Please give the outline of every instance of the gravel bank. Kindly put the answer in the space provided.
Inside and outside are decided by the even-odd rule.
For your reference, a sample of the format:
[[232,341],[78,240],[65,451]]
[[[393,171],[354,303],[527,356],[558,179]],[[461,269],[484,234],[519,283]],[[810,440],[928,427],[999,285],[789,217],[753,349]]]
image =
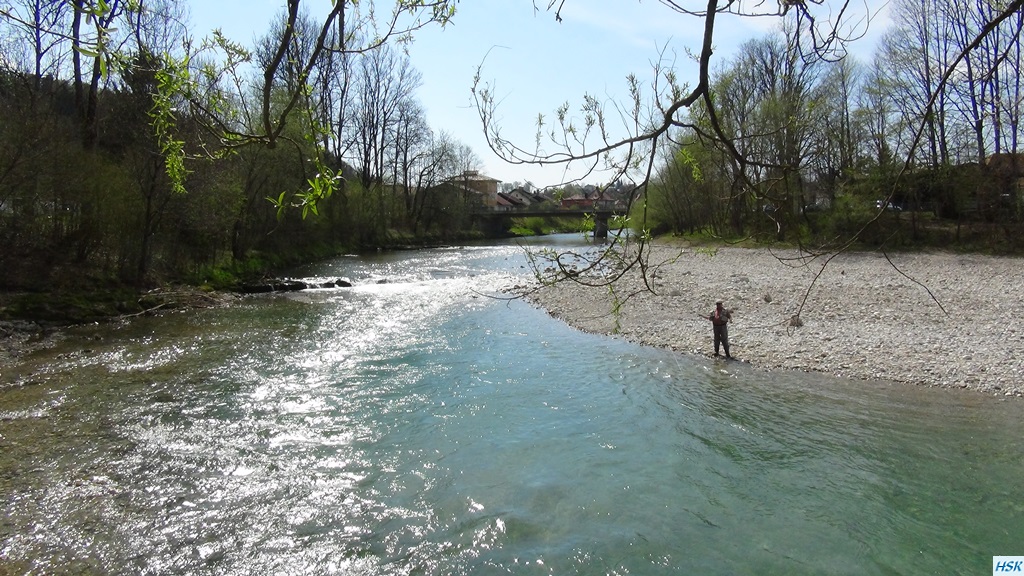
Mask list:
[[612,314],[614,299],[607,289],[584,287],[570,281],[539,289],[528,298],[576,328],[594,333],[615,334],[637,343],[707,356],[713,352],[711,325],[705,318],[720,297],[733,312],[730,334],[732,355],[760,368],[816,371],[860,379],[883,379],[919,385],[968,388],[999,396],[1024,396],[1024,311],[1022,259],[940,253],[890,254],[888,261],[882,253],[846,253],[833,258],[823,270],[824,259],[801,261],[799,252],[723,247],[710,250],[656,242],[650,254],[654,293],[645,290],[638,271],[618,281],[614,289],[621,303],[618,314]]

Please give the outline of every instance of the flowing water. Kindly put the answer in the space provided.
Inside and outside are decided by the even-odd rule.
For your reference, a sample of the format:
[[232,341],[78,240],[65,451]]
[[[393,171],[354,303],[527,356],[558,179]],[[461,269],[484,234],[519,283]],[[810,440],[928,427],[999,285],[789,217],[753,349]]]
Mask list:
[[510,244],[339,258],[297,272],[312,278],[351,277],[355,287],[250,297],[227,309],[201,310],[74,330],[58,348],[34,354],[24,365],[0,377],[0,573],[65,574],[872,574],[988,574],[994,555],[1024,555],[1024,403],[971,393],[757,370],[741,363],[724,364],[577,332],[524,302],[491,298],[528,274],[522,249]]

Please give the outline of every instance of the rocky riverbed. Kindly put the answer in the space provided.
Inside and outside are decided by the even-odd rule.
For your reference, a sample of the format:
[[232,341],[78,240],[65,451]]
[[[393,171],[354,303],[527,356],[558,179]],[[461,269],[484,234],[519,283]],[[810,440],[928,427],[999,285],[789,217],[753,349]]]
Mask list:
[[[66,327],[82,322],[72,322],[60,317],[59,310],[56,319],[36,320],[0,320],[0,374],[18,364],[25,355],[37,350],[51,347],[64,338]],[[120,315],[109,315],[101,320],[105,322],[127,321],[136,316],[164,313],[176,310],[219,307],[232,304],[239,298],[238,294],[227,292],[210,292],[187,286],[174,286],[154,289],[140,295],[137,312]],[[15,294],[3,293],[0,297],[0,313],[7,306]],[[98,323],[98,319],[89,323]]]
[[733,356],[760,368],[816,371],[860,379],[881,379],[920,385],[965,388],[1002,396],[1024,396],[1024,304],[1021,259],[947,253],[845,253],[832,257],[815,257],[795,251],[728,247],[702,248],[663,242],[650,247],[647,276],[648,291],[638,267],[614,283],[614,291],[565,281],[533,291],[528,298],[573,326],[593,333],[614,334],[640,344],[666,348],[689,354],[712,355],[713,348],[710,322],[706,318],[719,298],[734,312],[729,334]]

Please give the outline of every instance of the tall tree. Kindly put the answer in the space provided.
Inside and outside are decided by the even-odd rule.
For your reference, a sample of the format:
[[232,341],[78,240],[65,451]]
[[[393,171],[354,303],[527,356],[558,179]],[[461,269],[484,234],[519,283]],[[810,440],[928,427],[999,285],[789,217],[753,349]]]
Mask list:
[[71,25],[71,36],[73,44],[73,53],[72,57],[76,107],[82,128],[82,140],[86,148],[94,148],[98,138],[98,105],[101,80],[107,72],[111,55],[117,51],[114,23],[129,10],[128,3],[117,0],[70,0],[73,7],[73,15]]
[[5,39],[5,59],[11,62],[26,59],[32,63],[28,66],[32,73],[34,86],[37,92],[41,89],[44,76],[49,76],[53,79],[60,78],[62,64],[70,53],[70,47],[66,39],[66,32],[71,11],[71,5],[66,2],[56,2],[45,0],[21,0],[11,4],[9,8],[0,9],[0,13],[6,12],[7,18],[1,22],[8,31],[1,36]]
[[[382,17],[375,3],[361,3],[357,0],[338,0],[316,24],[302,20],[302,0],[286,0],[282,25],[275,27],[260,59],[260,80],[253,86],[244,77],[242,70],[251,59],[251,54],[239,45],[217,34],[213,45],[225,55],[225,68],[221,70],[195,70],[195,74],[215,78],[230,78],[228,85],[237,87],[234,97],[242,104],[242,111],[254,121],[240,123],[222,114],[216,102],[212,103],[193,88],[185,94],[212,132],[219,134],[224,146],[237,147],[259,143],[273,148],[284,135],[286,125],[296,110],[311,120],[318,152],[314,160],[317,172],[311,180],[311,188],[281,203],[282,208],[291,203],[302,205],[304,212],[314,208],[318,201],[333,194],[340,182],[340,167],[330,166],[325,155],[331,142],[338,149],[345,149],[341,135],[346,128],[336,121],[328,123],[323,116],[327,98],[317,101],[311,97],[310,86],[317,82],[319,96],[342,97],[341,104],[329,109],[333,114],[347,109],[347,78],[342,81],[340,94],[328,81],[332,72],[348,73],[346,56],[371,52],[394,43],[408,40],[415,31],[434,23],[445,25],[455,14],[455,0],[416,1],[394,0],[390,15]],[[257,91],[257,105],[249,106],[250,86]],[[284,90],[279,90],[276,81],[281,78],[287,79]],[[378,153],[375,166],[382,166]]]
[[863,139],[859,123],[855,121],[856,110],[855,106],[861,92],[861,81],[862,67],[857,60],[848,57],[828,67],[826,75],[816,89],[823,124],[816,133],[813,145],[816,151],[811,162],[814,173],[813,179],[819,192],[824,195],[823,200],[830,205],[835,200],[835,192],[841,182],[850,177],[859,164],[860,144]]
[[[125,130],[123,151],[126,163],[133,167],[132,172],[141,203],[139,212],[135,264],[131,278],[137,283],[144,283],[150,270],[154,240],[175,190],[169,181],[165,170],[167,159],[149,124],[150,115],[154,105],[154,98],[159,92],[159,78],[166,60],[157,55],[176,51],[185,35],[182,6],[173,0],[143,0],[138,3],[136,10],[126,13],[126,17],[131,19],[130,33],[125,43],[125,49],[131,52],[131,58],[124,62],[120,74],[127,91],[120,120],[130,124]],[[177,246],[167,246],[170,252],[177,252]]]
[[895,167],[895,160],[892,124],[896,117],[893,105],[896,100],[891,94],[889,79],[883,68],[883,62],[876,57],[868,69],[862,89],[858,94],[856,117],[857,123],[866,137],[860,142],[860,152],[868,164],[887,174]]

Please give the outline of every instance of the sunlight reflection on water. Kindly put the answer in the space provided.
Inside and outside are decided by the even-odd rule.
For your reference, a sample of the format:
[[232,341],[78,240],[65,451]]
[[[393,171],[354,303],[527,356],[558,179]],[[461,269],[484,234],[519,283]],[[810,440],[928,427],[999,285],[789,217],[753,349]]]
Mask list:
[[157,574],[354,573],[359,574],[608,573],[967,573],[985,569],[990,555],[1009,551],[1024,528],[1017,481],[1024,470],[1024,431],[1014,406],[980,396],[786,373],[765,373],[740,365],[725,371],[713,362],[578,333],[525,304],[488,298],[519,279],[509,273],[521,255],[516,247],[493,246],[338,259],[302,270],[309,277],[360,279],[354,289],[317,290],[249,299],[229,309],[171,315],[111,328],[83,354],[56,349],[28,383],[5,389],[0,415],[0,473],[7,517],[0,525],[0,553],[52,573],[96,572]]

